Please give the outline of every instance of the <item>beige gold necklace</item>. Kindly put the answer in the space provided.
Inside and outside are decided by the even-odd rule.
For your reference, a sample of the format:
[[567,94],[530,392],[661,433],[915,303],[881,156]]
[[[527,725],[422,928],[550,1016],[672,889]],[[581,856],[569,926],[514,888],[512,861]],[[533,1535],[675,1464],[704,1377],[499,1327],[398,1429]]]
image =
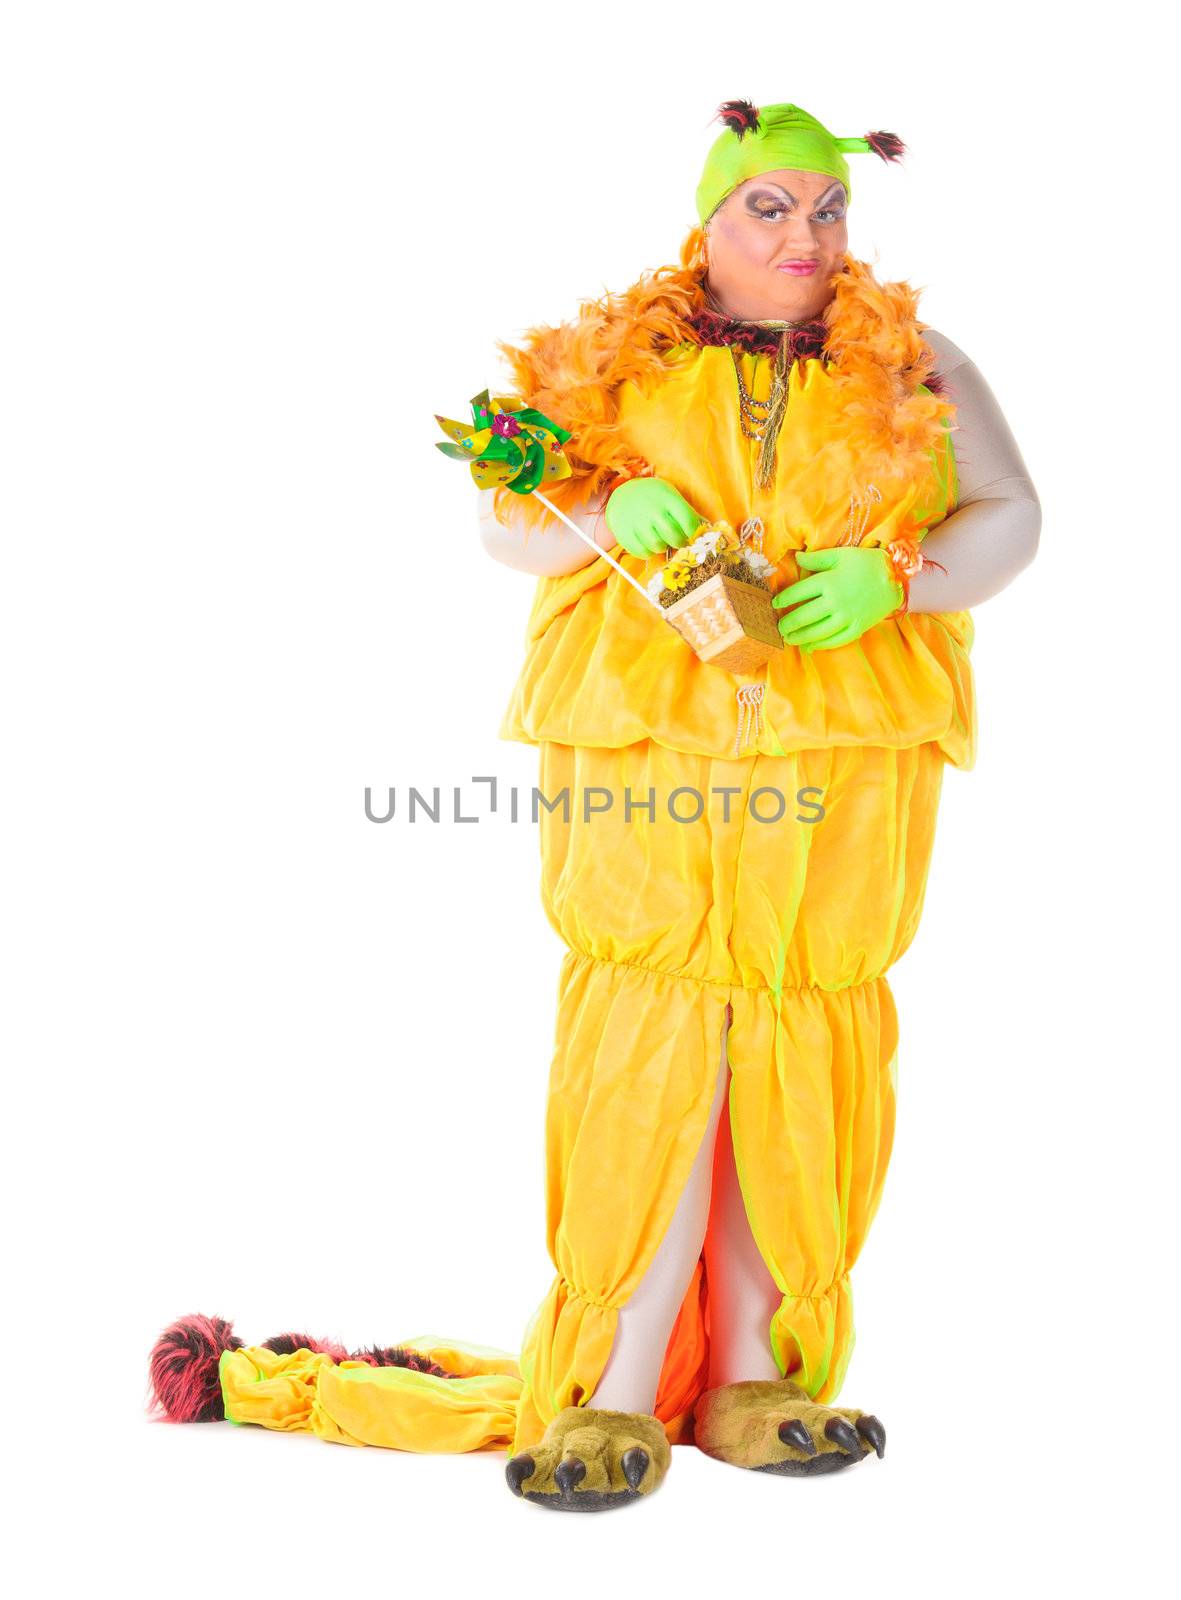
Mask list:
[[729,345],[738,389],[740,427],[744,437],[760,445],[756,468],[756,484],[766,488],[774,479],[777,438],[786,412],[792,361],[789,350],[789,333],[815,319],[745,319],[732,316],[719,302],[707,283],[702,283],[706,298],[714,312],[729,321],[779,331],[781,336],[776,354],[769,397],[761,401],[752,394],[743,377],[740,352],[735,345]]
[[749,390],[742,375],[740,354],[737,347],[730,345],[739,397],[740,426],[745,437],[754,441],[761,441],[764,435],[769,413],[773,407],[775,398],[774,389],[767,400],[756,399]]

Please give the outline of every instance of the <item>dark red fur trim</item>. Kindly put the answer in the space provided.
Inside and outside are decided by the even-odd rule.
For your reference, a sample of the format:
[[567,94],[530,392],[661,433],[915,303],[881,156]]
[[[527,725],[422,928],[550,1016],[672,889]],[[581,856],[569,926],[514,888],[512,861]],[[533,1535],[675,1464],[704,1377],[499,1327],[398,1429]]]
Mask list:
[[152,1350],[149,1364],[152,1399],[151,1409],[163,1411],[169,1419],[178,1422],[204,1422],[224,1419],[224,1409],[219,1374],[219,1360],[223,1351],[241,1349],[244,1342],[233,1334],[231,1323],[223,1318],[193,1314],[179,1319],[162,1332]]
[[307,1334],[293,1333],[285,1333],[266,1340],[262,1347],[281,1355],[291,1354],[300,1349],[306,1349],[313,1352],[326,1354],[338,1363],[349,1358],[348,1353],[344,1346],[331,1340],[317,1339]]
[[872,151],[884,160],[889,161],[897,160],[905,153],[907,148],[901,138],[895,134],[878,130],[864,135]]
[[759,127],[760,111],[753,103],[747,100],[733,100],[722,103],[716,114],[717,119],[724,121],[727,127],[740,139],[748,132],[757,132]]
[[[777,353],[781,335],[779,330],[731,319],[706,308],[688,319],[700,345],[733,345],[750,353]],[[817,318],[790,332],[789,350],[794,360],[823,356],[828,329],[822,318]]]
[[353,1354],[351,1359],[377,1367],[399,1367],[440,1377],[457,1377],[421,1354],[399,1347],[383,1347],[371,1346]]

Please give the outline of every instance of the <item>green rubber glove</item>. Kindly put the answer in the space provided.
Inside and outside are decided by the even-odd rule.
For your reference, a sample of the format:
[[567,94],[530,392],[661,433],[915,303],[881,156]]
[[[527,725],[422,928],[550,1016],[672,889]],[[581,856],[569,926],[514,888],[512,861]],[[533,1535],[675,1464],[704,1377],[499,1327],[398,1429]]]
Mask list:
[[893,575],[887,556],[882,548],[850,546],[798,553],[797,564],[809,574],[772,597],[775,608],[793,607],[779,622],[779,630],[785,641],[807,653],[814,649],[831,649],[850,643],[898,609],[904,599],[903,586]]
[[642,559],[659,554],[666,548],[681,548],[689,542],[704,519],[694,510],[672,484],[655,477],[640,477],[624,481],[608,498],[605,515],[608,528],[624,550]]

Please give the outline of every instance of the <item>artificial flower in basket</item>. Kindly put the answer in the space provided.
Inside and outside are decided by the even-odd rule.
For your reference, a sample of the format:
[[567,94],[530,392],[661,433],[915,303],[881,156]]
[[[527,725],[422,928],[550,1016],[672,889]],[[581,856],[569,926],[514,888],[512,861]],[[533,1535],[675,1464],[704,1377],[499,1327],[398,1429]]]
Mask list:
[[737,535],[725,520],[702,524],[692,542],[676,551],[649,582],[647,592],[664,610],[666,617],[703,660],[738,675],[756,670],[784,648],[767,580],[774,567],[760,549],[762,529],[759,519],[749,519]]

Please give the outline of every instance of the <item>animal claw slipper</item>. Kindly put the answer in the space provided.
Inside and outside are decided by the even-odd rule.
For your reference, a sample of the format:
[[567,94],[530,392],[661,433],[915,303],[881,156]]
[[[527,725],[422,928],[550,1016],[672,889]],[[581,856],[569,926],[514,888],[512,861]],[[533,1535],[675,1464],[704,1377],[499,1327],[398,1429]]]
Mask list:
[[652,1493],[664,1481],[672,1456],[664,1427],[654,1416],[573,1406],[562,1409],[549,1425],[539,1443],[507,1461],[506,1480],[514,1494],[535,1504],[562,1511],[599,1511],[631,1503]]
[[708,1455],[733,1465],[776,1475],[809,1476],[837,1471],[861,1461],[868,1454],[884,1455],[886,1432],[878,1417],[852,1409],[827,1407],[814,1402],[803,1389],[789,1380],[740,1382],[706,1391],[696,1405],[693,1442]]

